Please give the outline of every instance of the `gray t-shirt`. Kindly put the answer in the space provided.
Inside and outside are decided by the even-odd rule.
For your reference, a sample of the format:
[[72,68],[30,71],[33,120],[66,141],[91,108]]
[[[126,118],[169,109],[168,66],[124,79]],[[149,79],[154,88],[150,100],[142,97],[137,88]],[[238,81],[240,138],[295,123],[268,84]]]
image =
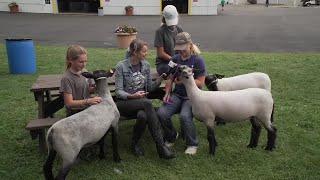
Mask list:
[[[90,97],[89,88],[89,86],[87,80],[84,76],[72,73],[70,70],[66,70],[61,80],[61,84],[60,89],[59,88],[60,93],[67,93],[72,94],[73,98],[73,100],[80,100],[85,99]],[[67,110],[69,109],[67,106]]]
[[[175,53],[174,49],[175,43],[175,37],[178,33],[183,32],[182,28],[178,26],[169,27],[165,24],[156,30],[154,43],[154,47],[163,47],[165,52],[171,56],[173,56]],[[161,62],[165,62],[168,63],[168,61],[163,61],[161,58],[157,57],[156,60],[156,64]]]

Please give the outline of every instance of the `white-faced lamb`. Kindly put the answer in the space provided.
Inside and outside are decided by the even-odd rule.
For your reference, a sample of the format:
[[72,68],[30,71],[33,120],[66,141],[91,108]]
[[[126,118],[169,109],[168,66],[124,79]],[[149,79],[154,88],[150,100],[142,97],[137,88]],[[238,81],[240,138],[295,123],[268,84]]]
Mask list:
[[100,152],[99,157],[104,159],[104,139],[109,129],[112,133],[113,158],[115,162],[120,162],[120,157],[118,153],[118,142],[117,138],[118,130],[118,123],[120,114],[113,100],[108,88],[107,77],[112,76],[113,72],[106,72],[101,70],[100,71],[96,71],[92,74],[88,73],[84,75],[88,78],[95,78],[97,94],[103,99],[99,104],[93,105],[82,111],[59,121],[54,124],[49,129],[47,133],[48,156],[43,168],[44,174],[46,179],[54,179],[52,171],[53,162],[57,153],[61,156],[63,163],[62,167],[59,171],[56,179],[65,179],[67,175],[74,163],[81,149],[87,146],[98,143],[100,146]]
[[268,75],[264,73],[258,72],[254,72],[252,73],[244,74],[226,78],[223,78],[223,75],[215,74],[207,75],[205,79],[205,83],[208,89],[212,91],[231,91],[244,89],[251,88],[261,88],[271,92],[271,81]]
[[[261,88],[271,92],[271,81],[268,75],[264,73],[258,72],[254,72],[252,73],[244,74],[226,78],[224,78],[224,75],[217,74],[213,74],[207,75],[205,79],[205,83],[207,87],[210,91],[231,91],[244,89],[251,88]],[[216,117],[216,121],[217,125],[224,124],[225,124],[225,120],[221,119],[220,117]]]
[[253,148],[257,146],[259,137],[261,130],[261,125],[267,130],[268,138],[267,145],[265,149],[271,151],[275,148],[276,132],[276,128],[272,125],[273,119],[273,99],[271,93],[265,89],[257,88],[251,88],[233,91],[204,91],[199,89],[196,85],[193,76],[193,70],[187,66],[179,66],[180,76],[186,88],[187,93],[192,105],[192,112],[197,119],[205,123],[208,131],[207,138],[209,142],[209,153],[214,155],[216,146],[217,144],[214,133],[215,117],[217,116],[229,122],[235,122],[244,120],[253,117],[251,122],[252,126],[250,142],[247,147]]

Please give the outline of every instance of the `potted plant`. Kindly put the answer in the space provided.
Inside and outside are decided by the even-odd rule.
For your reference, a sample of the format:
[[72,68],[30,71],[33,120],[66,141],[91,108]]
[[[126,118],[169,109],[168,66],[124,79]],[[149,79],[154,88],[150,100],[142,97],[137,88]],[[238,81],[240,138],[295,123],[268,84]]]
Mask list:
[[128,5],[126,6],[125,7],[125,11],[127,16],[132,16],[133,14],[133,9],[134,9],[132,5]]
[[136,39],[137,31],[137,30],[134,26],[126,25],[118,25],[114,32],[117,36],[118,41],[120,49],[121,48],[128,48],[132,40]]
[[10,13],[15,13],[19,12],[19,7],[17,3],[16,2],[12,2],[8,4],[9,10],[10,8]]

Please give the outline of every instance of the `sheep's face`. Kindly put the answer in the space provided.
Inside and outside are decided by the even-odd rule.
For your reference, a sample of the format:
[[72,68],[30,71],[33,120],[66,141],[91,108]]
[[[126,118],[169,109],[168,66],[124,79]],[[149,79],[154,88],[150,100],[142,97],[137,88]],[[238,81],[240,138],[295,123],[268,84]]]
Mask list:
[[224,75],[216,74],[210,74],[206,76],[205,79],[205,83],[208,89],[212,91],[217,91],[217,83],[218,79],[220,79],[224,77]]
[[110,69],[110,70],[106,72],[105,70],[97,70],[92,73],[88,72],[83,72],[82,75],[87,78],[92,78],[90,79],[98,80],[103,78],[107,78],[113,76],[114,72],[114,69]]
[[205,84],[207,88],[211,91],[217,91],[217,85],[216,87],[217,83],[218,78],[213,74],[209,74],[211,75],[207,75],[205,78]]
[[179,68],[180,76],[185,78],[187,79],[190,77],[188,76],[193,76],[193,72],[192,68],[189,67],[185,65],[181,65]]

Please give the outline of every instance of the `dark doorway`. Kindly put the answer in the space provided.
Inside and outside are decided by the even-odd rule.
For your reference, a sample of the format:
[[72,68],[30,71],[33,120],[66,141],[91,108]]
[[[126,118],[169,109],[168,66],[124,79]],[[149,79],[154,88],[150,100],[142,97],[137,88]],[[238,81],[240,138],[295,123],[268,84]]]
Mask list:
[[96,13],[98,12],[98,8],[100,5],[100,0],[59,0],[57,1],[58,5],[58,8],[59,12],[69,12],[86,13]]
[[174,5],[176,7],[179,14],[187,14],[188,12],[188,0],[162,0],[162,9],[167,5]]

